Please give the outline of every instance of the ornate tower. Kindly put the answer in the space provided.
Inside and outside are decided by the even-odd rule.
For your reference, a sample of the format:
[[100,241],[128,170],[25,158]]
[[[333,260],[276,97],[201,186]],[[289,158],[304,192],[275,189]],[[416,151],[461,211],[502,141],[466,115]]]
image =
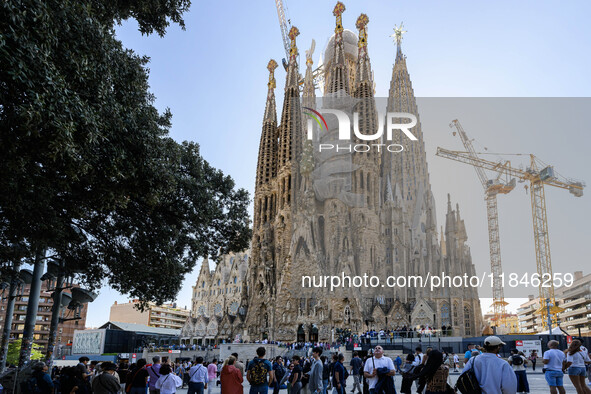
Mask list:
[[[358,121],[353,120],[354,136],[352,141],[356,144],[364,144],[369,143],[357,137],[357,133],[364,135],[374,135],[378,129],[377,110],[373,90],[373,80],[370,61],[368,53],[367,26],[369,19],[366,14],[361,14],[356,21],[356,26],[359,30],[358,51],[358,58],[355,79],[355,88],[353,95],[358,101],[354,108],[354,113],[358,113]],[[353,183],[353,192],[363,195],[364,204],[373,209],[377,208],[379,203],[379,178],[380,154],[374,149],[367,152],[355,152],[352,156],[354,165],[358,166]]]
[[330,75],[329,84],[326,93],[335,95],[338,97],[350,95],[349,86],[349,75],[345,55],[345,49],[343,39],[343,34],[342,15],[345,10],[345,5],[339,1],[334,7],[333,14],[336,18],[335,37],[334,54],[329,75]]
[[276,107],[274,91],[276,84],[274,76],[274,71],[277,67],[277,62],[271,58],[268,64],[269,75],[268,90],[259,149],[256,178],[254,208],[254,233],[260,233],[262,226],[272,220],[275,214],[276,194],[273,190],[273,184],[277,176],[278,149],[277,144],[277,124]]
[[411,141],[401,133],[395,133],[393,142],[405,147],[403,154],[395,155],[392,160],[384,160],[384,173],[391,175],[393,187],[398,185],[404,201],[409,207],[413,207],[422,192],[430,192],[429,177],[424,142],[416,100],[410,77],[406,64],[406,58],[401,49],[402,36],[405,32],[402,24],[395,29],[393,36],[396,41],[396,56],[391,78],[387,108],[388,112],[403,112],[410,113],[416,116],[418,121],[417,125],[410,130],[417,137],[418,141]]
[[294,208],[295,194],[300,183],[298,166],[302,150],[302,117],[298,83],[299,78],[296,39],[300,32],[293,26],[289,33],[291,40],[290,57],[288,66],[280,126],[276,128],[275,101],[273,90],[275,86],[273,72],[277,65],[273,60],[268,66],[270,72],[269,87],[259,153],[259,162],[257,170],[257,183],[255,191],[255,214],[257,218],[254,225],[251,260],[249,266],[248,285],[244,287],[240,314],[246,326],[249,337],[273,337],[277,309],[268,305],[275,305],[281,290],[282,272],[288,272],[290,258],[289,249],[292,233],[292,212]]
[[[252,253],[245,285],[242,289],[242,298],[239,316],[243,320],[247,317],[247,313],[264,307],[263,297],[270,297],[274,292],[276,266],[273,256],[275,248],[275,241],[273,233],[274,222],[277,215],[279,194],[277,189],[278,177],[278,146],[277,139],[278,133],[276,109],[274,90],[276,86],[274,71],[277,67],[276,61],[271,59],[268,64],[269,75],[268,90],[259,149],[255,188]],[[255,298],[249,301],[248,292],[260,295],[260,299]],[[262,324],[263,320],[252,322],[256,324]]]

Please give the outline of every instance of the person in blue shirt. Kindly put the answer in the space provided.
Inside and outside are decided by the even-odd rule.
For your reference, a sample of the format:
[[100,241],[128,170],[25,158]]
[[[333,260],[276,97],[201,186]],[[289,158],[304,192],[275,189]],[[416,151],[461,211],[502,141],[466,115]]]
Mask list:
[[203,364],[204,358],[200,356],[196,358],[195,363],[189,370],[189,381],[188,394],[203,394],[204,390],[208,388],[208,377],[207,368]]
[[472,352],[477,349],[475,349],[475,345],[471,343],[469,344],[468,345],[468,349],[465,353],[464,360],[463,359],[464,365],[467,363],[472,356]]
[[343,365],[344,358],[344,354],[339,354],[337,360],[334,365],[333,370],[333,394],[345,394],[345,369]]
[[358,393],[363,393],[360,384],[360,372],[362,365],[363,367],[363,362],[359,356],[358,352],[354,352],[353,357],[350,362],[351,370],[351,374],[354,380],[353,387],[351,392],[355,392],[357,387]]
[[471,357],[464,367],[463,372],[469,371],[474,366],[474,372],[482,391],[482,394],[515,394],[517,387],[517,380],[514,371],[507,361],[498,356],[500,349],[505,344],[498,336],[489,336],[484,341],[484,347],[485,353]]
[[394,361],[394,362],[396,369],[397,373],[399,373],[401,372],[401,368],[402,360],[399,354]]
[[33,368],[33,378],[35,379],[37,388],[38,388],[40,393],[45,394],[49,394],[53,393],[54,385],[52,380],[50,376],[47,372],[49,367],[43,362],[38,362],[40,363],[35,364]]
[[[257,357],[250,361],[247,367],[247,379],[251,385],[250,390],[250,394],[256,394],[258,393],[267,394],[269,383],[274,381],[274,373],[271,362],[265,359],[266,350],[263,346],[256,349]],[[267,374],[270,377],[267,379]]]
[[282,380],[286,373],[286,369],[283,364],[283,360],[281,356],[277,356],[272,364],[272,368],[274,372],[274,381],[272,382],[273,386],[273,393],[277,394],[279,393]]

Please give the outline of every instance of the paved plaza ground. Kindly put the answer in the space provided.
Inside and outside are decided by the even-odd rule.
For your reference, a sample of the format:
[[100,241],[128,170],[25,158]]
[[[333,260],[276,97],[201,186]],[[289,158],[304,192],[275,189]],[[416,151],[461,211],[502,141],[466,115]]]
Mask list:
[[[528,380],[530,387],[530,393],[534,394],[549,393],[550,391],[543,375],[539,369],[535,372],[531,372],[531,367],[528,371]],[[566,393],[576,393],[575,389],[567,375],[564,379],[564,386],[566,390]],[[401,376],[395,376],[395,382],[397,393],[400,393]],[[353,385],[353,380],[351,376],[347,382],[347,393],[349,393]],[[460,373],[451,373],[451,382],[454,384]],[[220,389],[218,385],[211,390],[211,394],[220,394]],[[245,378],[244,387],[244,393],[248,393],[249,389],[248,383]],[[186,393],[188,389],[178,389],[177,393],[182,394]],[[287,390],[281,390],[280,394],[287,394]],[[272,390],[270,390],[268,394],[272,394]],[[207,389],[205,393],[207,394]]]

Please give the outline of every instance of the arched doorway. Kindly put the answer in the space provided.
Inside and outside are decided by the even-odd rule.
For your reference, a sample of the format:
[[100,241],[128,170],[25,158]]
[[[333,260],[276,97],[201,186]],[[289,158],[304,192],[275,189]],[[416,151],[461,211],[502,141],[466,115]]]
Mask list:
[[305,336],[305,332],[303,327],[304,326],[300,324],[298,327],[297,334],[297,342],[304,342],[306,341]]
[[318,342],[318,327],[314,324],[312,324],[310,328],[309,335],[309,341],[312,342]]

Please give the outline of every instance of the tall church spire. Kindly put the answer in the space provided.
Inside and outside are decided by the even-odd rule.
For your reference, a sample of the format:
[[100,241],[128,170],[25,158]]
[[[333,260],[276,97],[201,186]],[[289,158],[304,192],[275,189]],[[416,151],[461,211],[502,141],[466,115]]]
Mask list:
[[[369,59],[367,45],[367,25],[369,22],[369,17],[365,14],[361,14],[356,21],[356,26],[359,31],[358,48],[358,60],[355,80],[356,82],[356,94],[361,85],[365,86],[369,85],[370,91],[362,93],[362,97],[368,97],[373,96],[373,91],[370,60]],[[355,97],[358,97],[357,93]]]
[[414,206],[414,201],[424,197],[418,195],[421,189],[425,191],[430,191],[429,177],[424,143],[416,100],[409,73],[406,64],[406,58],[401,49],[403,33],[406,33],[402,23],[395,28],[392,36],[396,42],[397,52],[391,78],[387,108],[387,112],[400,112],[414,114],[418,119],[417,125],[410,129],[413,135],[417,137],[417,141],[411,141],[399,132],[392,142],[404,146],[404,153],[397,155],[383,155],[383,172],[391,172],[393,183],[401,185],[401,192],[404,200]]
[[[354,128],[357,127],[360,133],[366,135],[371,135],[375,134],[378,126],[377,117],[377,112],[373,92],[373,79],[371,73],[371,66],[368,53],[367,26],[369,19],[366,14],[361,14],[356,21],[356,26],[359,31],[358,46],[358,56],[356,70],[354,97],[360,99],[355,107],[355,111],[358,115],[358,122],[354,122]],[[380,160],[378,151],[370,151],[366,153],[357,153],[352,157],[355,163],[364,167],[363,172],[376,175],[379,174],[379,166],[377,166]],[[370,181],[364,190],[371,193],[376,192],[375,195],[370,195],[370,202],[379,202],[379,187],[374,186],[374,190],[368,190],[372,183]],[[353,141],[360,144],[365,143],[356,136]],[[369,157],[369,160],[365,160],[363,156]],[[378,182],[377,175],[375,181]]]
[[278,160],[279,170],[283,167],[289,165],[295,153],[297,155],[293,150],[294,146],[298,150],[298,145],[301,145],[302,130],[300,105],[299,100],[299,76],[297,60],[298,50],[296,44],[296,38],[299,34],[298,28],[294,26],[290,30],[289,35],[291,42],[290,53],[285,90],[280,129],[279,142],[279,151]]
[[289,36],[291,40],[290,49],[290,57],[288,66],[286,83],[281,118],[281,124],[279,128],[278,176],[279,188],[279,209],[291,209],[294,198],[294,191],[299,189],[300,181],[298,173],[298,166],[302,148],[302,135],[303,133],[299,86],[299,74],[297,61],[298,49],[296,43],[296,38],[299,34],[298,28],[294,26],[289,32]]
[[302,93],[303,103],[303,107],[316,107],[315,102],[316,97],[315,92],[314,80],[313,75],[313,62],[312,57],[315,47],[315,42],[316,41],[312,40],[312,44],[309,50],[306,51],[306,70],[304,78],[303,95]]
[[276,137],[277,129],[277,122],[276,107],[274,91],[276,84],[274,76],[274,71],[277,67],[277,62],[271,58],[267,66],[269,73],[268,91],[266,103],[259,149],[256,183],[257,187],[270,182],[277,175],[277,141]]
[[349,95],[349,82],[348,73],[345,55],[345,50],[343,38],[343,34],[342,15],[346,8],[344,4],[339,1],[334,7],[333,14],[336,18],[335,36],[334,55],[331,65],[329,86],[328,87],[327,93],[332,93],[341,96]]
[[275,99],[274,90],[276,87],[276,81],[274,77],[274,70],[278,67],[277,62],[273,59],[271,59],[266,67],[269,71],[269,80],[267,84],[268,90],[265,112],[263,122],[276,122],[277,120]]

